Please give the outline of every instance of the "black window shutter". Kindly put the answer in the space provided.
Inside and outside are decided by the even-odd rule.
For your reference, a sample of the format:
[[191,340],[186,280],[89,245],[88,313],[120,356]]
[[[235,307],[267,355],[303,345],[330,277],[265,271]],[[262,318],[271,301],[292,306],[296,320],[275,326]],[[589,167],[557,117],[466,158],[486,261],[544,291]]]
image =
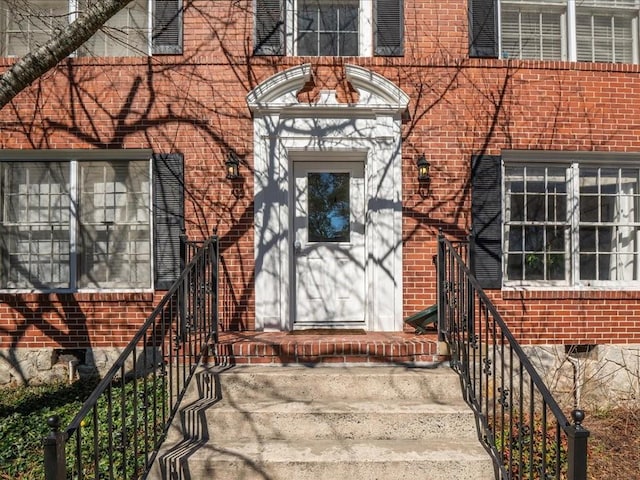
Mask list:
[[469,37],[470,50],[469,55],[472,57],[484,57],[497,58],[498,54],[497,1],[495,0],[469,0]]
[[470,250],[470,267],[474,275],[480,283],[482,288],[495,289],[502,288],[502,206],[501,202],[502,180],[501,156],[480,155],[472,157],[472,230]]
[[182,54],[182,49],[183,26],[182,9],[182,0],[154,0],[153,19],[153,54]]
[[184,176],[183,155],[178,153],[171,154],[157,154],[153,156],[153,184],[154,246],[155,288],[159,290],[168,290],[179,277],[183,266],[182,255],[182,236],[184,228]]
[[284,0],[255,0],[255,38],[254,55],[284,55],[285,45],[284,40],[285,26],[284,15]]
[[403,0],[376,0],[375,7],[375,55],[380,56],[402,56],[404,53],[403,47],[404,41],[404,25]]

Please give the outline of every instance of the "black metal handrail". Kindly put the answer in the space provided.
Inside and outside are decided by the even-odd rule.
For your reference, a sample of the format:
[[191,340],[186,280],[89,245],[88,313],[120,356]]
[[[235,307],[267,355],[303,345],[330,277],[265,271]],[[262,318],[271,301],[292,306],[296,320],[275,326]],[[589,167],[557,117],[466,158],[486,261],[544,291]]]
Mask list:
[[216,237],[212,237],[199,246],[190,248],[187,266],[85,402],[76,416],[64,430],[59,430],[60,423],[58,417],[51,417],[48,422],[53,431],[44,440],[45,480],[88,479],[137,479],[143,477],[150,468],[197,366],[212,341],[217,342],[218,278],[218,242]]
[[475,413],[481,438],[493,458],[497,479],[587,480],[587,439],[590,433],[581,425],[585,412],[576,409],[571,412],[573,423],[569,421],[501,316],[463,260],[459,244],[454,245],[440,233],[438,243],[438,274],[439,332],[450,348],[451,365],[460,375],[465,399]]

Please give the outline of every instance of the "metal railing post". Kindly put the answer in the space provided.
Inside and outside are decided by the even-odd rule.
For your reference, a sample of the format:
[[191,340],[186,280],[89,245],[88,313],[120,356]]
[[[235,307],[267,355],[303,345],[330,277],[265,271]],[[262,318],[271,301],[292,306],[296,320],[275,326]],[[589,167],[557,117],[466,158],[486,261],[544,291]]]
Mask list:
[[590,432],[582,427],[582,422],[585,416],[584,411],[580,410],[573,410],[571,414],[574,424],[566,429],[568,444],[567,460],[568,464],[568,480],[587,480],[587,445]]
[[446,266],[445,261],[446,247],[443,241],[444,237],[442,230],[440,230],[438,236],[437,265],[437,278],[438,276],[437,284],[438,306],[438,342],[445,342],[445,309],[446,311],[444,293],[446,274],[445,270]]
[[47,423],[51,430],[50,434],[43,439],[44,455],[44,466],[45,480],[66,480],[66,463],[65,448],[66,442],[65,433],[59,431],[60,423],[60,418],[56,414],[47,419]]

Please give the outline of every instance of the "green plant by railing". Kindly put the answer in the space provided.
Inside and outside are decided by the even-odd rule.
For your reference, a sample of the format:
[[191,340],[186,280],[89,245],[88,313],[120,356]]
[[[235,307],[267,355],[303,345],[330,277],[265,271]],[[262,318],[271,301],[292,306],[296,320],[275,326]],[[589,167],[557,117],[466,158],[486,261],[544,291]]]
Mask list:
[[[152,375],[132,381],[115,380],[113,386],[98,401],[94,414],[86,416],[80,423],[80,428],[83,439],[80,450],[80,456],[82,468],[82,478],[136,478],[145,471],[147,459],[144,452],[149,451],[150,444],[141,448],[131,450],[130,445],[138,439],[160,438],[163,434],[164,425],[161,417],[155,415],[151,406],[154,402],[167,404],[167,388],[162,378]],[[67,459],[66,464],[71,466],[77,465],[77,449],[67,449],[66,453]],[[97,452],[111,450],[117,452],[110,458],[96,455]],[[97,464],[93,462],[94,457],[100,459]]]
[[64,423],[70,422],[98,382],[98,378],[87,378],[72,384],[58,383],[39,385],[11,387],[0,391],[0,480],[39,480],[45,477],[42,461],[42,438],[49,432],[45,420],[52,415],[58,415]]
[[503,466],[509,473],[511,479],[558,480],[566,480],[568,467],[567,460],[567,442],[566,437],[560,434],[555,424],[547,424],[542,419],[541,415],[537,414],[532,417],[524,414],[520,416],[515,410],[510,418],[506,418],[503,427],[497,426],[494,430],[494,441],[497,451],[502,453]]

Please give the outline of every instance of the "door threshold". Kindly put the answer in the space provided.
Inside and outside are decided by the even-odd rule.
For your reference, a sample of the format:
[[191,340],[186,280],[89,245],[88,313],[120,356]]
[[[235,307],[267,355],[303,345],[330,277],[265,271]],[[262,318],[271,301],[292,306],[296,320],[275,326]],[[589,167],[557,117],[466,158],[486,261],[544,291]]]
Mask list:
[[361,328],[307,328],[305,329],[296,329],[288,332],[287,335],[366,335],[367,332]]

